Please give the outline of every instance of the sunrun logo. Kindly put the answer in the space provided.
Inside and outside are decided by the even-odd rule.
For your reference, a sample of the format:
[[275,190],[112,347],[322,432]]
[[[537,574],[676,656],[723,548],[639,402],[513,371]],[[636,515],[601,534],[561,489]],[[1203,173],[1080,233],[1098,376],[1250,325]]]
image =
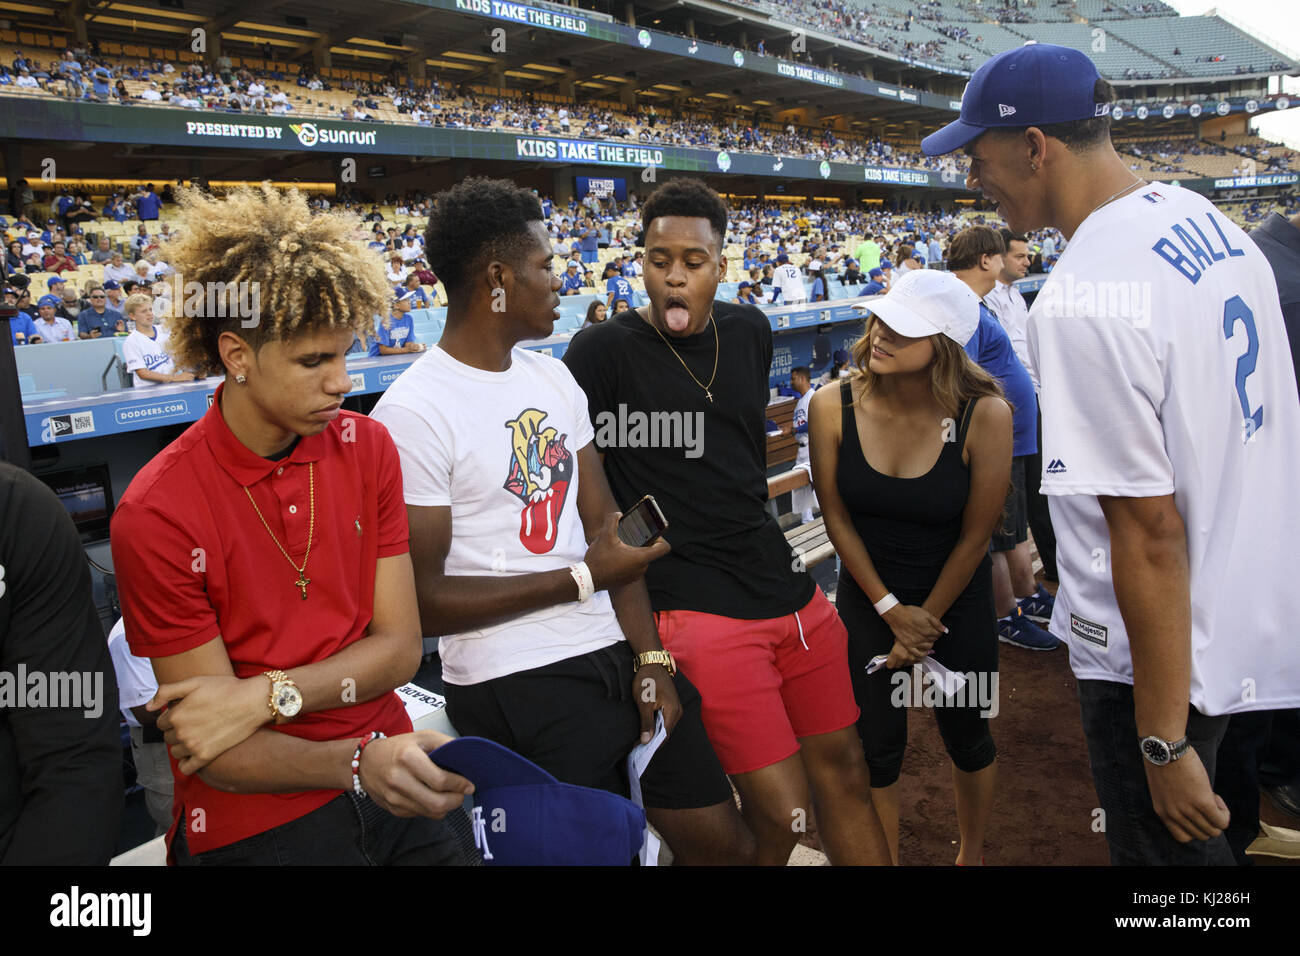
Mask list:
[[290,124],[290,128],[304,147],[311,148],[319,144],[341,144],[376,145],[376,131],[339,130],[322,127],[309,123]]

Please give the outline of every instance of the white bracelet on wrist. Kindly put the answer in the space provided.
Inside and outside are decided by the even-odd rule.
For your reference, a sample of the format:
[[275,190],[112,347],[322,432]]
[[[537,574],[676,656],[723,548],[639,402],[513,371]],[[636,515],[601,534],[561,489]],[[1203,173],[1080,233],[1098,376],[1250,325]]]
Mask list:
[[578,587],[579,594],[578,599],[579,603],[585,603],[595,594],[594,580],[585,562],[579,562],[568,569]]
[[874,604],[874,608],[878,615],[882,616],[894,607],[901,603],[890,591],[879,601]]

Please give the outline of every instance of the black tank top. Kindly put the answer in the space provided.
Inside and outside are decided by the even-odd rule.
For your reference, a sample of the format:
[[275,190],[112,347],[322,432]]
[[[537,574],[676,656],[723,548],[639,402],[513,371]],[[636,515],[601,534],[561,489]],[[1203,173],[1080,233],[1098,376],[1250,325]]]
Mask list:
[[[969,468],[961,458],[975,400],[969,401],[960,410],[956,441],[946,441],[936,463],[925,475],[914,478],[899,478],[880,474],[868,464],[860,443],[850,383],[846,381],[839,386],[842,403],[842,440],[836,477],[839,493],[882,581],[892,590],[929,592],[959,539],[970,486]],[[970,586],[978,588],[984,577],[975,573]],[[847,572],[841,579],[857,584]]]

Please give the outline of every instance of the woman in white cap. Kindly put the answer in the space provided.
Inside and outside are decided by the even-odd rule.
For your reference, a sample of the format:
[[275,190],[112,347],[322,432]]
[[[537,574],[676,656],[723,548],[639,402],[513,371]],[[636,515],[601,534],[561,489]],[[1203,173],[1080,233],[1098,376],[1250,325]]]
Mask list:
[[[898,780],[906,744],[906,706],[931,702],[952,764],[961,843],[956,863],[981,864],[985,830],[993,799],[997,756],[987,719],[997,713],[997,646],[988,542],[1002,512],[1011,471],[1012,414],[997,382],[966,356],[963,346],[979,325],[979,300],[967,285],[949,273],[914,269],[899,278],[887,297],[871,302],[865,333],[852,347],[852,376],[815,394],[810,407],[810,459],[827,530],[842,563],[836,604],[849,633],[849,664],[860,715],[858,726],[870,771],[873,800],[897,864],[899,817]],[[941,700],[918,684],[920,673],[911,667],[929,658],[968,680],[959,690],[949,677]]]

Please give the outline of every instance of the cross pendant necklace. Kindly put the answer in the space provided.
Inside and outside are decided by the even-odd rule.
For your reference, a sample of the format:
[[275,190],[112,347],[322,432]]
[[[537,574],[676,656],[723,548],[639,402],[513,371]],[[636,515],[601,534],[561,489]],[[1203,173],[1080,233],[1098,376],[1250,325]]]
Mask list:
[[309,462],[309,491],[310,511],[308,541],[306,553],[301,567],[294,563],[286,550],[280,543],[266,521],[247,486],[242,486],[256,513],[267,532],[290,565],[298,574],[298,579],[292,585],[300,589],[302,600],[307,600],[307,594],[306,589],[312,580],[305,577],[305,569],[310,556],[312,541],[314,534],[314,463]]
[[643,320],[647,322],[673,354],[694,382],[705,391],[706,397],[711,404],[714,400],[711,391],[711,387],[715,380],[720,354],[720,341],[716,323],[711,309],[708,321],[715,333],[715,361],[712,375],[707,385],[701,382],[694,374],[676,350],[653,322],[647,316]]

